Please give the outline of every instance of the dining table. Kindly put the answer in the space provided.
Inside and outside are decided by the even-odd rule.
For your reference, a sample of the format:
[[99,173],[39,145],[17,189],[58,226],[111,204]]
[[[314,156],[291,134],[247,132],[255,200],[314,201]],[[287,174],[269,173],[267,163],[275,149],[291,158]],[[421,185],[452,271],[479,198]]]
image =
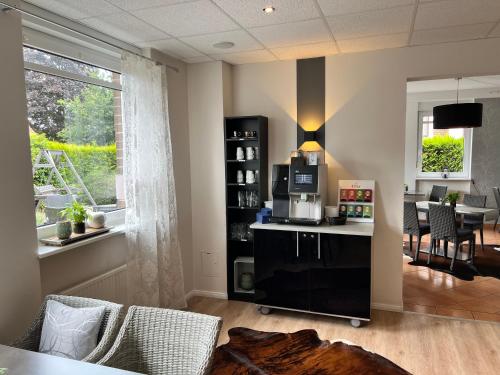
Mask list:
[[3,345],[0,345],[0,374],[5,375],[54,375],[59,374],[84,375],[132,375],[137,373],[98,365],[51,355],[34,352]]
[[[456,214],[460,217],[460,222],[462,229],[464,226],[464,219],[465,215],[472,214],[482,214],[486,215],[492,213],[497,213],[498,209],[493,208],[481,207],[475,207],[457,203],[455,210]],[[430,204],[440,204],[439,202],[425,201],[416,201],[417,211],[424,212],[428,212]],[[446,205],[450,205],[447,202]]]

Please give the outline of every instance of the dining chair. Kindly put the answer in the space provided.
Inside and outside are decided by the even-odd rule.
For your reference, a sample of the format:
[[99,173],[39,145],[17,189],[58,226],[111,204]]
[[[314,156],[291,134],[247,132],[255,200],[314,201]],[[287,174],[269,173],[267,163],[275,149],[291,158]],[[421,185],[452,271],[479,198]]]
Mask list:
[[81,297],[61,295],[47,295],[36,318],[23,336],[12,343],[11,346],[18,348],[36,352],[39,350],[42,328],[45,316],[46,305],[49,300],[57,301],[67,306],[75,308],[95,307],[104,306],[105,310],[98,336],[98,343],[96,347],[88,356],[81,360],[84,362],[95,363],[101,359],[109,350],[114,342],[120,327],[122,317],[123,305],[95,299]]
[[495,231],[496,231],[496,227],[500,216],[500,188],[498,187],[492,187],[494,195],[498,210],[498,215],[497,215],[493,229]]
[[[484,213],[477,213],[473,214],[466,214],[463,221],[464,227],[470,228],[474,231],[478,229],[480,232],[481,250],[484,250],[484,236],[483,232],[484,228]],[[465,206],[484,208],[486,205],[487,195],[478,195],[464,194],[464,198],[463,202]]]
[[450,267],[450,271],[453,271],[454,264],[456,260],[457,254],[463,242],[469,241],[470,260],[473,263],[475,252],[475,236],[473,230],[469,228],[458,228],[456,221],[455,207],[436,204],[429,204],[429,213],[431,240],[431,246],[428,257],[428,264],[430,264],[432,253],[436,251],[436,242],[440,240],[444,240],[444,255],[446,259],[447,257],[448,242],[452,242],[454,245],[454,253]]
[[447,191],[448,186],[434,185],[433,184],[432,189],[429,197],[429,201],[435,202],[439,202],[445,198]]
[[414,257],[414,261],[417,261],[421,244],[421,237],[430,233],[430,225],[426,223],[420,223],[418,218],[418,214],[417,207],[415,202],[404,202],[404,227],[403,229],[404,233],[409,235],[409,243],[410,253],[412,252],[413,240],[414,234],[417,238],[417,244],[416,251]]
[[159,308],[131,306],[128,311],[116,340],[111,349],[98,364],[110,367],[152,375],[169,374],[179,374],[202,375],[209,373],[214,352],[222,324],[222,319],[218,317],[183,311]]

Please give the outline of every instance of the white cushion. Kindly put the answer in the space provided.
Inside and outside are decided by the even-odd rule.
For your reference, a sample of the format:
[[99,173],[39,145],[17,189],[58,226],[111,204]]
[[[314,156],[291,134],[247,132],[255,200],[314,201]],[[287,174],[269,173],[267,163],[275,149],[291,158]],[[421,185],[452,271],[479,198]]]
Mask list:
[[83,359],[94,350],[97,344],[98,334],[105,311],[105,306],[86,308],[74,308],[52,300],[47,301],[39,348],[39,352],[43,353],[78,360]]

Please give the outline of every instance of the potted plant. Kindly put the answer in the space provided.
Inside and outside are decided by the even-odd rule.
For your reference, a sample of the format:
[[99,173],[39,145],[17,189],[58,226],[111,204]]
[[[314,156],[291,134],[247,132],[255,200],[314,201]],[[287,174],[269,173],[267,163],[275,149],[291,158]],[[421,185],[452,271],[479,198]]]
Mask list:
[[457,192],[451,192],[453,193],[449,193],[446,197],[446,201],[450,203],[451,206],[455,208],[458,200],[459,198],[459,193]]
[[81,204],[76,201],[72,203],[73,204],[62,211],[64,216],[65,217],[72,222],[73,230],[74,233],[79,234],[85,233],[85,222],[88,216],[85,207]]
[[56,221],[56,235],[60,240],[64,240],[69,239],[72,233],[72,228],[71,221],[67,219],[63,218],[59,219],[61,220]]

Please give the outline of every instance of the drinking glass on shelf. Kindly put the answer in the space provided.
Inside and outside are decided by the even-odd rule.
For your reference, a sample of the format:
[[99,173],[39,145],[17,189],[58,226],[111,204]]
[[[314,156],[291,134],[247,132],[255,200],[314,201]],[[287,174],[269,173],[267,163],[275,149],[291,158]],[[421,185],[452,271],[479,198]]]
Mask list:
[[247,203],[246,196],[246,195],[244,191],[238,191],[238,206],[241,207],[245,207],[246,201]]
[[238,239],[241,240],[245,240],[246,238],[246,224],[244,223],[238,223]]
[[253,233],[253,229],[251,229],[249,224],[247,224],[246,227],[247,230],[246,235],[246,239],[249,241],[253,241],[253,237],[254,237]]

